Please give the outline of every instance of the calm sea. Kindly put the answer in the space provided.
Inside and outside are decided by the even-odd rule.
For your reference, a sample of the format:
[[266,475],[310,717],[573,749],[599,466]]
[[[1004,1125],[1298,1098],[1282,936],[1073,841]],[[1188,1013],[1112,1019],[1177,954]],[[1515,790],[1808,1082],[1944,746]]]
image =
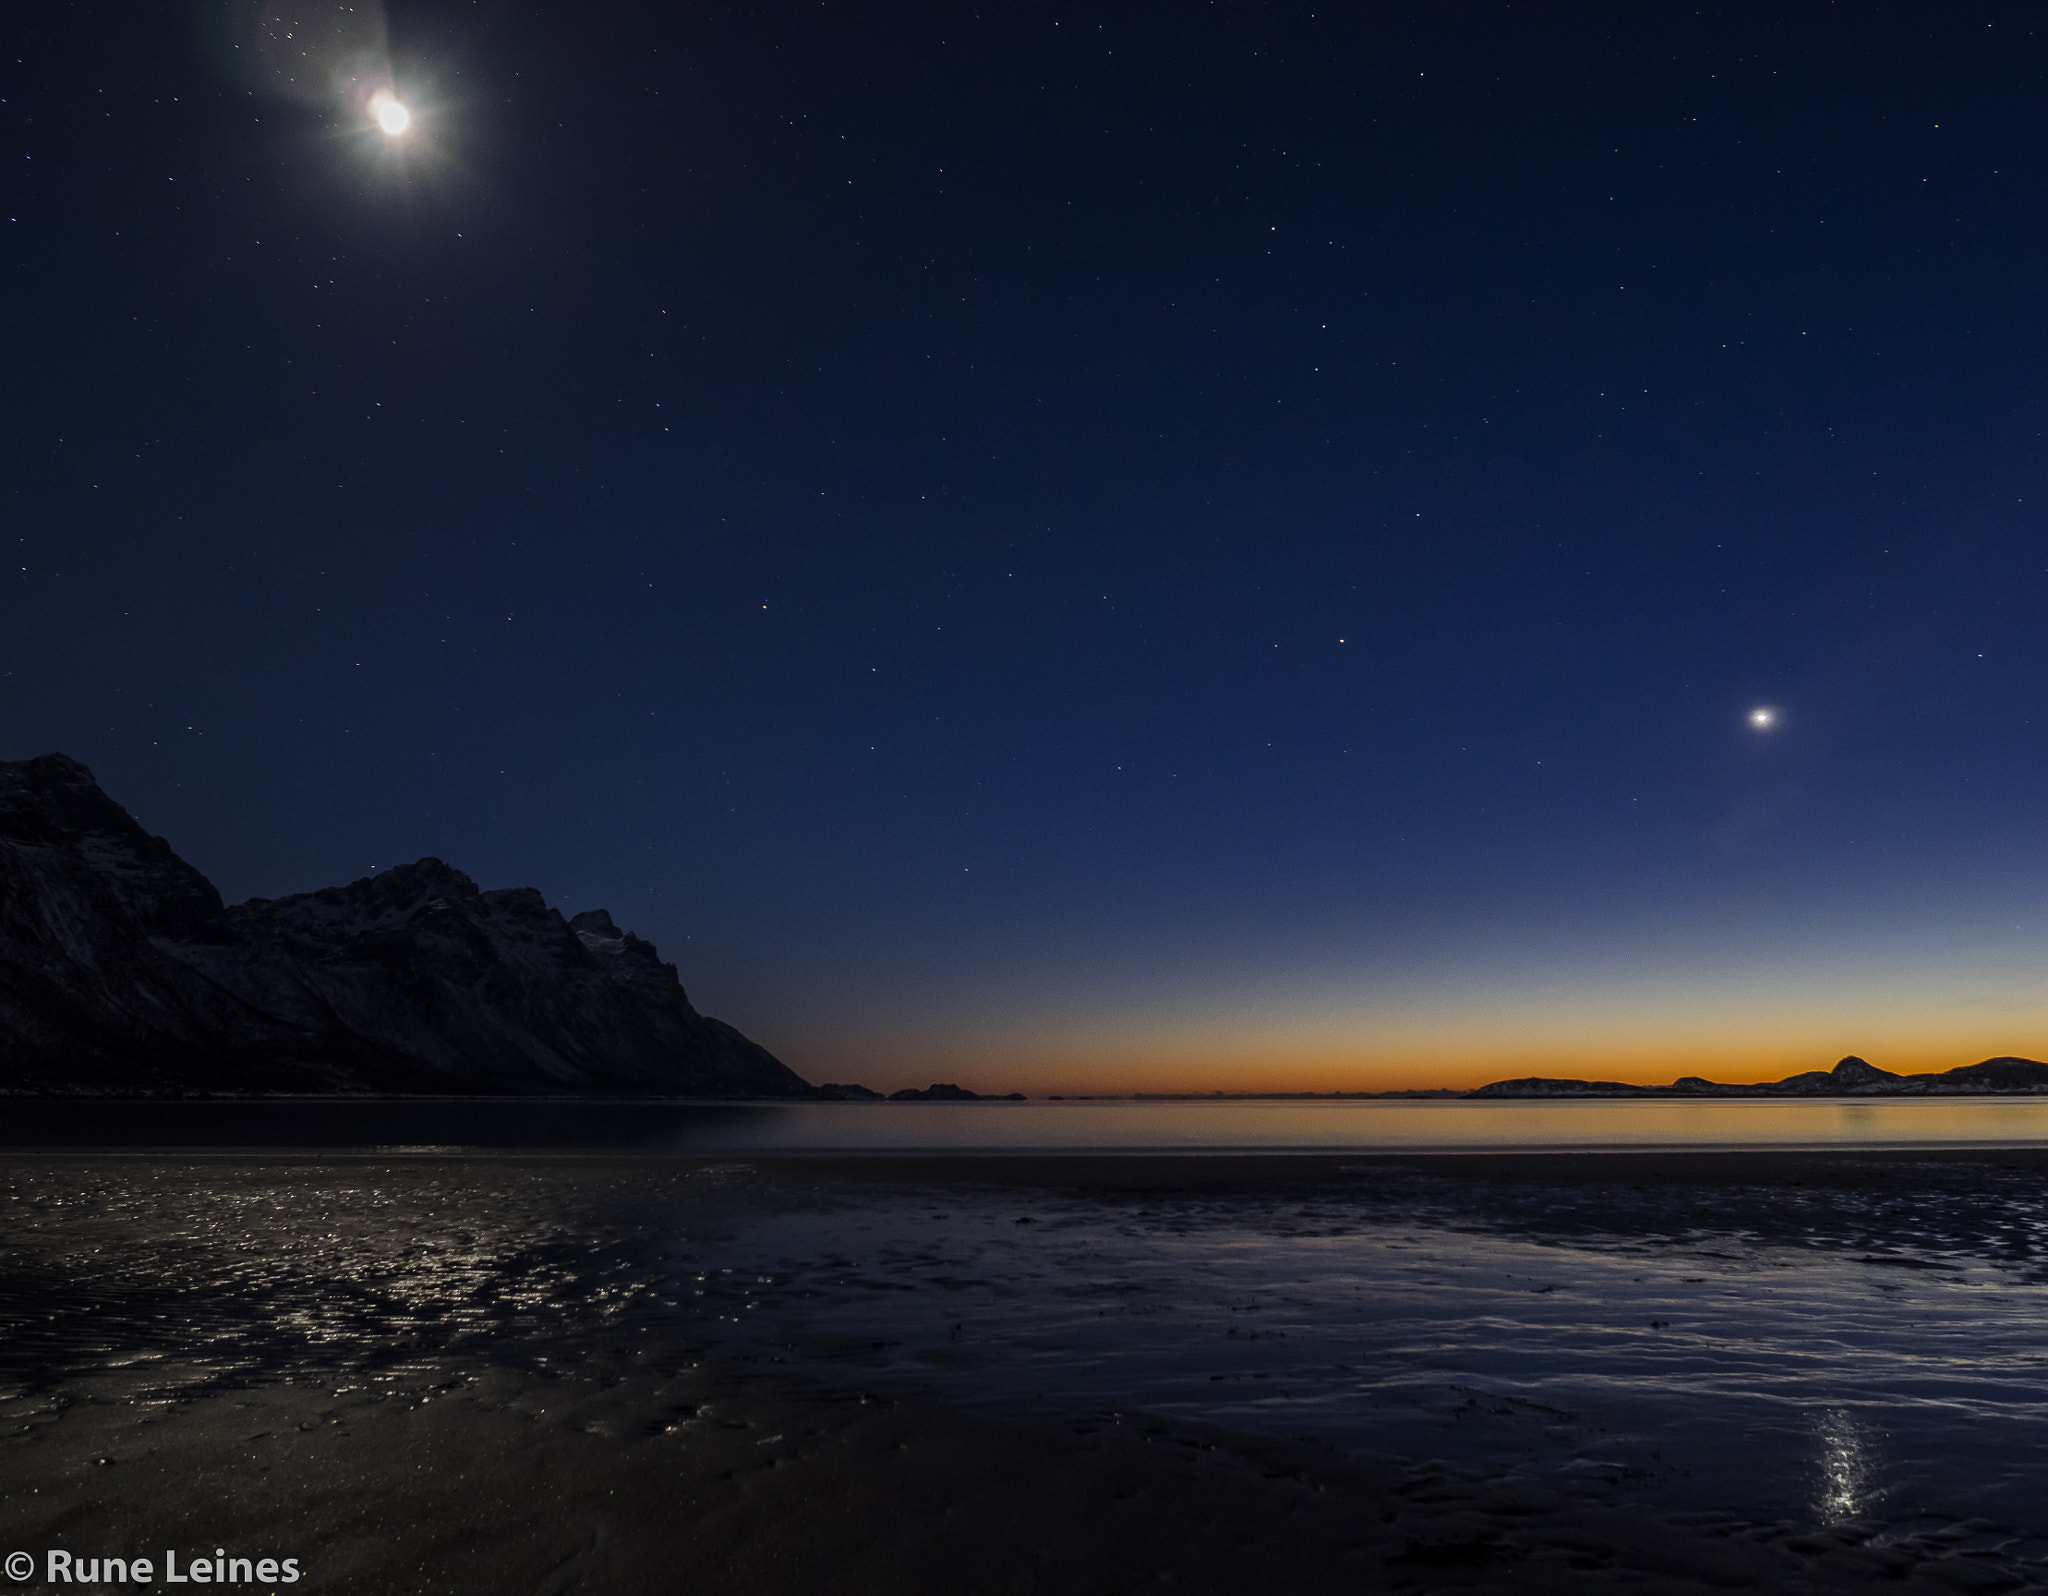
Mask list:
[[0,1147],[159,1147],[600,1148],[720,1153],[829,1152],[1009,1153],[1094,1151],[1106,1153],[1582,1150],[1676,1148],[1907,1148],[2021,1146],[2048,1141],[2048,1098],[1986,1097],[1907,1100],[1262,1101],[805,1104],[709,1104],[442,1100],[239,1102],[12,1102],[0,1118]]

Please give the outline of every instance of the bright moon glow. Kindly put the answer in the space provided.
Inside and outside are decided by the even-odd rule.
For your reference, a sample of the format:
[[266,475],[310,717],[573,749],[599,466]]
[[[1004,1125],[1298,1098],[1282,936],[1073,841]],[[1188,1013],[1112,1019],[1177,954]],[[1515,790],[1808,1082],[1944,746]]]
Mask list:
[[1748,718],[1751,725],[1758,729],[1768,729],[1775,725],[1777,718],[1776,710],[1761,707],[1751,711]]
[[372,97],[369,103],[369,110],[372,117],[385,134],[395,136],[404,133],[410,125],[411,115],[407,108],[392,95],[390,91],[380,89]]

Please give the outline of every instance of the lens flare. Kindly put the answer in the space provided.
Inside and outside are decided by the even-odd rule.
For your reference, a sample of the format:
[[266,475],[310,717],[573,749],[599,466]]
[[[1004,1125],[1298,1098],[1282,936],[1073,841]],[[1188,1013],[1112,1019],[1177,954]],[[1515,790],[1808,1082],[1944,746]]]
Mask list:
[[389,90],[379,89],[370,99],[368,109],[373,120],[384,133],[394,137],[405,133],[411,123],[411,113]]

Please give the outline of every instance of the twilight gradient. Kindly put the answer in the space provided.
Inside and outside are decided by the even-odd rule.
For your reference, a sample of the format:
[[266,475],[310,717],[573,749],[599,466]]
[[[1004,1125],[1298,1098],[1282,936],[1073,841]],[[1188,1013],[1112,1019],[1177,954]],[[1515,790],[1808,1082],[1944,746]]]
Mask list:
[[[427,853],[576,910],[603,904],[677,960],[694,997],[817,1078],[1045,1091],[1390,1088],[1544,1073],[1761,1079],[1858,1053],[1894,1070],[2044,1051],[2045,651],[2042,44],[2024,7],[1858,16],[1754,6],[1676,18],[1622,5],[1413,7],[1408,17],[1284,6],[755,7],[712,14],[633,5],[602,24],[559,2],[489,21],[450,0],[396,6],[346,89],[294,96],[167,7],[117,35],[46,7],[0,67],[5,253],[8,472],[0,491],[0,758],[63,749],[234,897],[309,889]],[[395,92],[413,120],[388,138],[349,95]]]

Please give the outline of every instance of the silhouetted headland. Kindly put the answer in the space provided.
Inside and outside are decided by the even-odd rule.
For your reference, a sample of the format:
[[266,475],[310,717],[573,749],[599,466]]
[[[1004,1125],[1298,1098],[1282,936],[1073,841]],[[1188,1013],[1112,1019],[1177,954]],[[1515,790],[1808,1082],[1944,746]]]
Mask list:
[[12,1095],[142,1095],[239,1092],[812,1098],[814,1089],[762,1047],[691,1006],[674,967],[600,908],[566,919],[530,887],[488,891],[433,857],[331,889],[226,907],[214,885],[106,795],[83,763],[53,754],[0,765],[0,1092]]
[[2048,1063],[2013,1057],[1999,1057],[1941,1072],[1904,1075],[1885,1071],[1854,1055],[1842,1058],[1831,1071],[1806,1071],[1772,1083],[1721,1084],[1696,1076],[1682,1077],[1669,1086],[1643,1086],[1617,1082],[1534,1077],[1504,1080],[1488,1084],[1467,1095],[1477,1098],[1586,1098],[1809,1097],[2022,1094],[2048,1094]]

